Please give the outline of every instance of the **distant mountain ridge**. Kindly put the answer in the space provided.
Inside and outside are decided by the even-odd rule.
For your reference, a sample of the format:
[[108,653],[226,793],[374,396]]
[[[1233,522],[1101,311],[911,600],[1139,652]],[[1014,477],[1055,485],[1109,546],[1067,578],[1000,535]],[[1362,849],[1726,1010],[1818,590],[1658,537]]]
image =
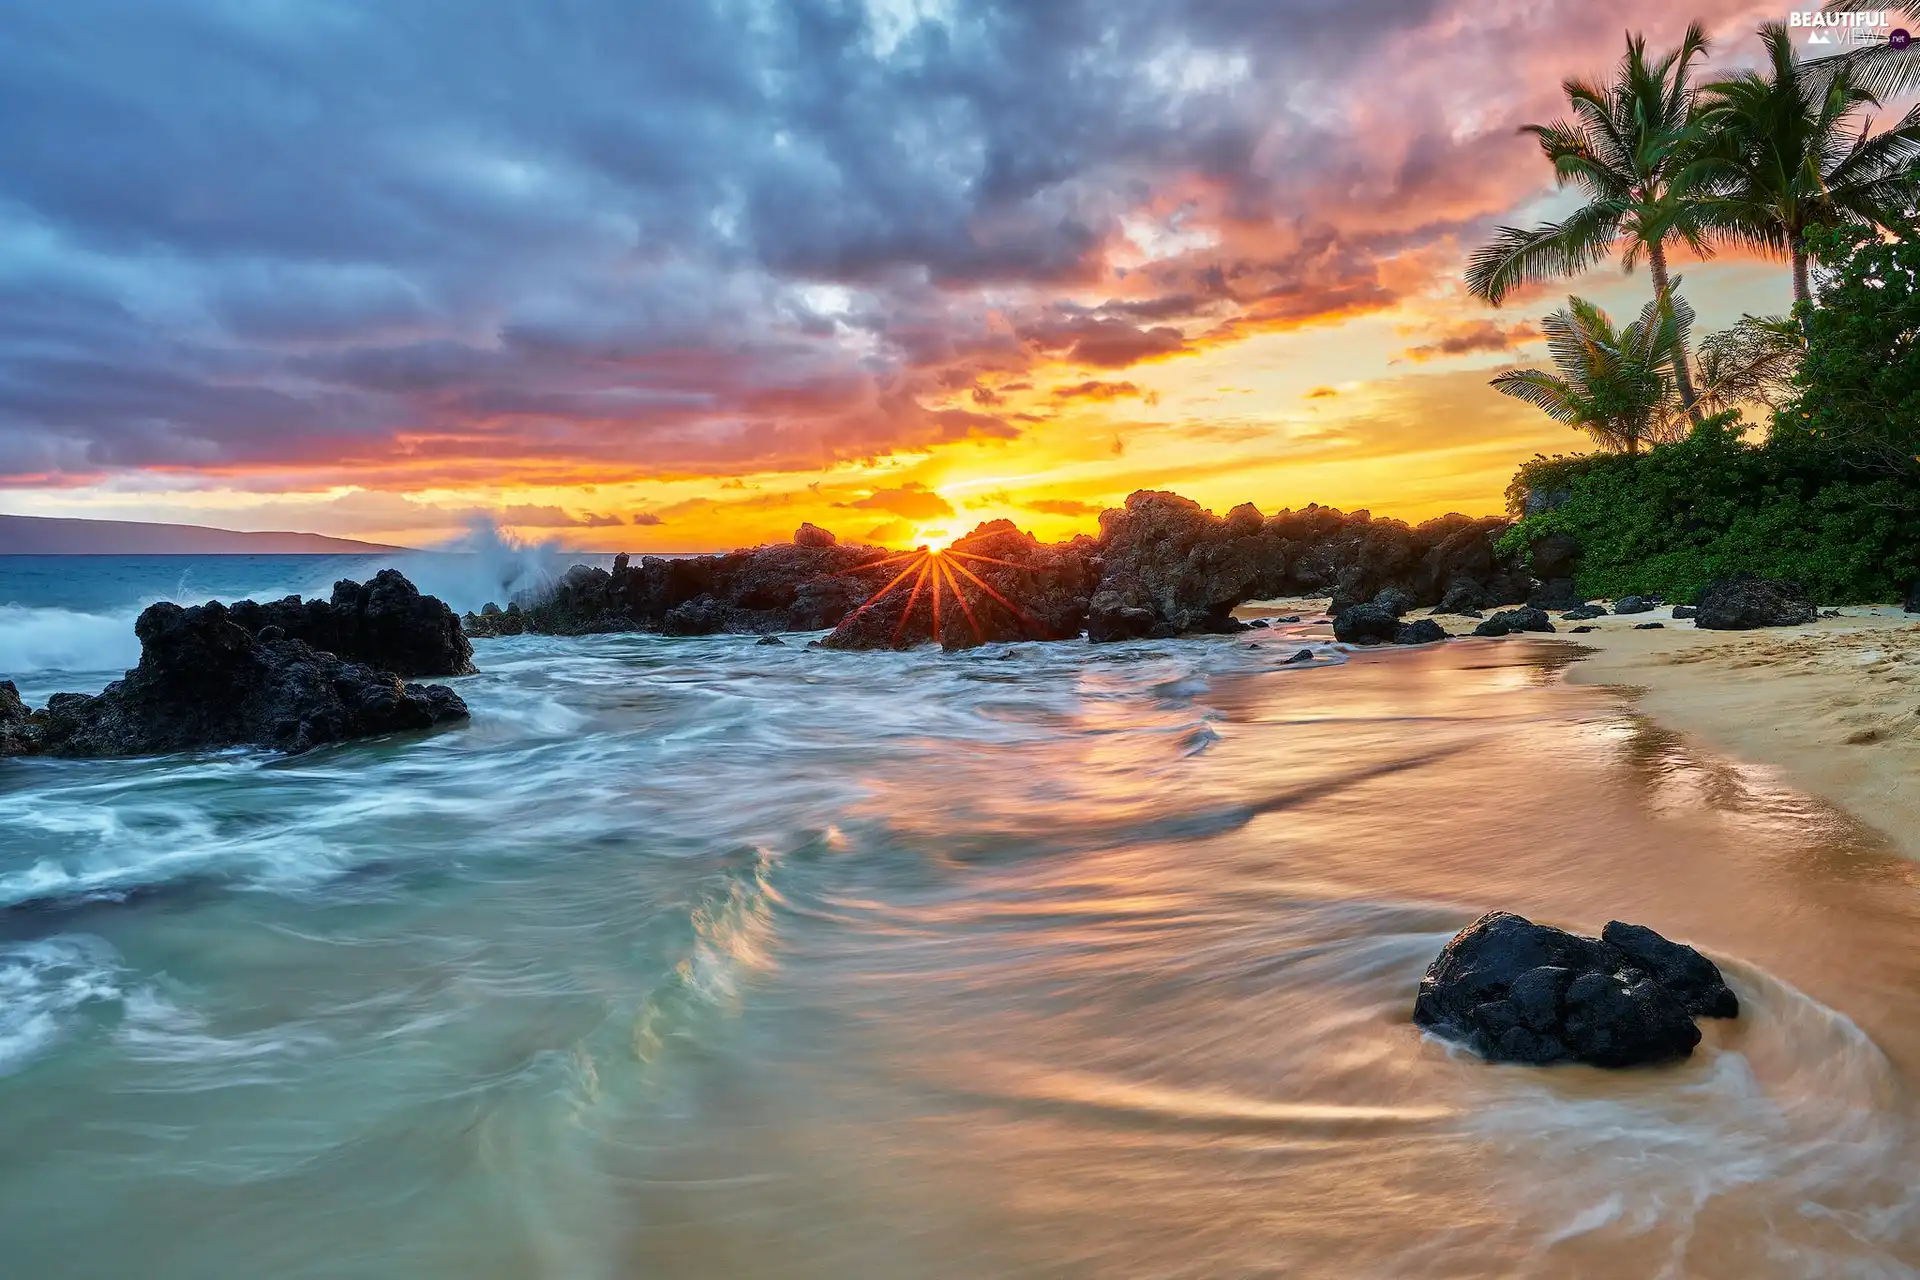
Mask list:
[[380,554],[412,549],[302,532],[244,532],[189,525],[125,521],[0,515],[0,555],[107,555],[328,554]]

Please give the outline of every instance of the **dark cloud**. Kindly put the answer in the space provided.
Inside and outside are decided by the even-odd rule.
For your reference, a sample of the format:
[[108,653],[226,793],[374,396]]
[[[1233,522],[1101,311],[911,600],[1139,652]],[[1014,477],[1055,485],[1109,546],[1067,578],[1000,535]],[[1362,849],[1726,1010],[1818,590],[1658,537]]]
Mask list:
[[[1461,0],[1354,0],[1332,17],[1316,0],[993,0],[914,6],[868,0],[580,0],[558,8],[484,0],[339,0],[321,6],[198,0],[0,0],[0,481],[70,479],[135,468],[371,475],[396,483],[515,473],[533,480],[802,469],[960,438],[1017,436],[994,398],[1057,362],[1114,371],[1273,327],[1386,306],[1456,266],[1422,253],[1479,231],[1545,184],[1512,127],[1550,104],[1570,47],[1611,47],[1652,0],[1484,15]],[[1498,69],[1526,88],[1498,101],[1459,94]],[[1706,0],[1709,19],[1738,5]]]
[[1447,326],[1430,335],[1430,341],[1409,348],[1401,354],[1417,362],[1449,356],[1488,352],[1502,352],[1512,350],[1516,344],[1541,336],[1538,327],[1528,322],[1505,326],[1486,318]]
[[1150,404],[1158,399],[1151,393],[1143,393],[1137,385],[1130,381],[1116,381],[1088,380],[1073,384],[1060,385],[1053,388],[1051,397],[1057,401],[1084,400],[1107,402],[1123,399],[1144,397]]

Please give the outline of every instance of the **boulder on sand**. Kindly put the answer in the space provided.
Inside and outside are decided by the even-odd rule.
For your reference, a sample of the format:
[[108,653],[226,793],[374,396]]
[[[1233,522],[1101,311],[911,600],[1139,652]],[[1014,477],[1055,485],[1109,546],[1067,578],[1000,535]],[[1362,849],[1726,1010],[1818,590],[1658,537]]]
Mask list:
[[1439,642],[1449,638],[1449,634],[1436,622],[1429,618],[1424,618],[1400,625],[1393,638],[1393,642],[1398,645],[1418,645]]
[[1687,1058],[1701,1038],[1693,1017],[1736,1017],[1739,1003],[1713,962],[1691,948],[1672,942],[1644,926],[1610,922],[1599,939],[1574,934],[1498,910],[1483,916],[1448,942],[1422,977],[1413,1022],[1493,1060],[1543,1065],[1565,1061],[1616,1068]]
[[1402,626],[1397,614],[1384,605],[1373,603],[1352,605],[1334,616],[1333,625],[1335,639],[1342,643],[1361,645],[1373,645],[1393,642]]
[[1524,607],[1498,612],[1475,627],[1473,635],[1484,637],[1498,637],[1520,632],[1535,632],[1552,633],[1556,629],[1545,612],[1537,608]]
[[1652,601],[1637,595],[1629,595],[1616,600],[1613,607],[1613,612],[1620,615],[1629,615],[1648,612],[1655,607]]
[[342,660],[296,639],[282,639],[270,625],[260,636],[233,622],[226,607],[216,603],[188,608],[161,602],[143,611],[134,628],[143,646],[139,664],[98,695],[55,694],[45,710],[31,714],[32,737],[24,749],[66,756],[142,755],[237,746],[255,746],[297,752],[335,741],[420,729],[468,717],[466,704],[445,686],[405,683],[395,674]]
[[1817,621],[1819,609],[1798,583],[1766,579],[1749,574],[1739,574],[1730,578],[1711,581],[1701,590],[1696,606],[1695,626],[1705,629],[1753,629],[1765,627],[1805,625]]

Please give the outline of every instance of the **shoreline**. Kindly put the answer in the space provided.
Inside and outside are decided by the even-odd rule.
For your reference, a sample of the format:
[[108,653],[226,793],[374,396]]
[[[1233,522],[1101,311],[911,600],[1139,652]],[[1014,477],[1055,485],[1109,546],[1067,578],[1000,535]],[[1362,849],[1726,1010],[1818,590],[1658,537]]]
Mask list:
[[[1572,684],[1615,688],[1630,696],[1642,712],[1663,726],[1692,736],[1722,753],[1771,770],[1883,836],[1902,856],[1920,861],[1920,616],[1906,614],[1897,606],[1860,606],[1808,626],[1747,631],[1710,631],[1672,620],[1671,609],[1591,620],[1592,632],[1529,635],[1534,639],[1576,644],[1587,650],[1565,673]],[[1666,622],[1664,630],[1634,630],[1636,623]]]

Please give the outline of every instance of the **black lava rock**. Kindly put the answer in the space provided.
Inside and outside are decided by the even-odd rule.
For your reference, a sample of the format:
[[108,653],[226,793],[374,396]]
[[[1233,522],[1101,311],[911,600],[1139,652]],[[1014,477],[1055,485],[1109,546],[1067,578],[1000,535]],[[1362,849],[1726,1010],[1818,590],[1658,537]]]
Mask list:
[[1474,636],[1497,637],[1519,632],[1533,632],[1551,633],[1557,630],[1543,610],[1531,607],[1498,612],[1477,626],[1473,632]]
[[1599,629],[1591,625],[1583,624],[1574,627],[1570,629],[1570,634],[1581,634],[1594,632]]
[[1530,592],[1525,603],[1530,608],[1557,610],[1565,610],[1579,607],[1585,603],[1585,598],[1578,592],[1573,578],[1555,578],[1542,583]]
[[143,611],[135,626],[143,647],[139,665],[97,695],[55,694],[44,711],[31,715],[37,738],[28,749],[66,756],[139,755],[253,745],[297,753],[330,742],[427,728],[469,716],[466,706],[452,690],[438,685],[405,683],[394,673],[342,660],[296,639],[263,640],[233,621],[226,607],[216,603],[189,608],[162,602]]
[[1752,629],[1764,627],[1804,625],[1818,620],[1818,608],[1798,583],[1758,578],[1747,573],[1730,578],[1712,581],[1702,589],[1697,603],[1696,626],[1707,629]]
[[1639,630],[1660,629],[1664,629],[1666,625],[1662,622],[1654,621],[1634,625],[1634,629]]
[[756,643],[757,646],[784,646],[785,642],[778,636],[769,634],[761,637]]
[[1671,616],[1677,620],[1683,620],[1695,618],[1698,612],[1696,606],[1680,605],[1673,608]]
[[1334,617],[1333,626],[1335,638],[1342,643],[1361,645],[1372,645],[1395,641],[1401,626],[1397,614],[1381,604],[1370,603],[1353,605]]
[[1412,1017],[1416,1024],[1465,1044],[1490,1060],[1536,1064],[1576,1062],[1619,1068],[1688,1057],[1701,1038],[1693,1016],[1737,1017],[1738,1001],[1710,960],[1643,927],[1610,922],[1600,939],[1584,937],[1499,911],[1488,913],[1450,940],[1423,977]]
[[1614,602],[1613,612],[1620,615],[1626,615],[1642,613],[1651,611],[1655,606],[1651,600],[1637,595],[1629,595]]
[[1268,629],[1270,626],[1269,620],[1262,618],[1258,618],[1251,620],[1248,624],[1249,628],[1254,629]]
[[1569,609],[1563,612],[1562,617],[1563,621],[1583,621],[1608,615],[1608,611],[1605,607],[1597,604],[1588,604],[1573,609]]
[[1312,649],[1301,649],[1285,660],[1285,664],[1293,664],[1306,663],[1314,661],[1315,655]]
[[1430,618],[1423,618],[1400,625],[1393,638],[1393,642],[1398,645],[1417,645],[1437,642],[1449,639],[1449,634]]
[[0,756],[23,754],[37,748],[40,735],[40,730],[31,713],[21,700],[16,686],[11,680],[0,681]]
[[1648,927],[1611,920],[1603,929],[1600,941],[1622,953],[1670,991],[1679,996],[1691,1015],[1731,1019],[1739,1015],[1738,1001],[1714,963],[1690,947],[1670,941]]
[[228,607],[231,622],[263,638],[296,640],[347,661],[406,676],[452,676],[473,674],[472,649],[455,612],[437,597],[421,594],[412,582],[397,570],[387,569],[364,584],[345,579],[335,583],[330,600],[303,600],[296,595],[263,604],[244,599]]

